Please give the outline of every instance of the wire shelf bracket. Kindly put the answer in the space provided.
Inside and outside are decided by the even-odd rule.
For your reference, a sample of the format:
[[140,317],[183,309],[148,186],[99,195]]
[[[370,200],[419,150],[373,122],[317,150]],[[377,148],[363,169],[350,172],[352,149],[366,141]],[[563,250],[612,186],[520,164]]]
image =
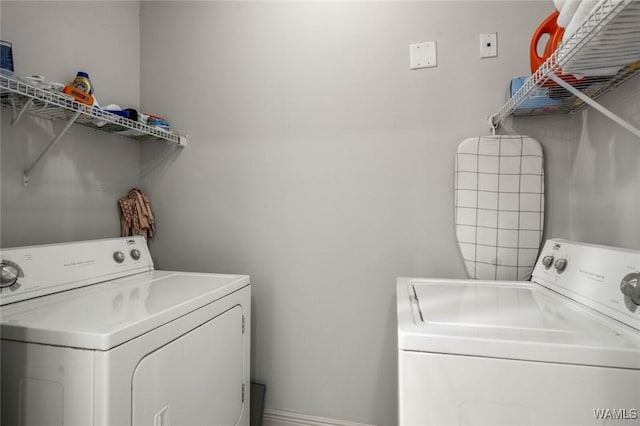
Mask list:
[[16,75],[0,74],[0,104],[5,107],[10,107],[12,111],[11,125],[16,124],[25,113],[44,119],[66,121],[63,128],[23,172],[23,184],[26,186],[33,171],[61,139],[73,124],[85,126],[95,130],[130,138],[137,141],[150,140],[162,140],[170,142],[175,147],[184,148],[187,144],[188,138],[186,134],[143,123],[113,114],[96,106],[79,103],[72,98],[58,91],[43,87],[39,87]]
[[547,60],[535,71],[497,112],[490,117],[491,127],[496,126],[508,116],[542,115],[546,114],[573,113],[589,105],[596,109],[635,135],[640,137],[637,127],[627,122],[595,101],[599,97],[621,85],[632,77],[640,74],[640,0],[600,0],[579,28],[553,52]]
[[33,99],[29,99],[20,110],[20,111],[16,113],[15,103],[13,106],[13,115],[11,123],[11,125],[15,125],[20,119],[24,113],[25,112],[30,108],[32,103],[33,103]]
[[552,72],[547,75],[556,83],[572,94],[591,106],[595,109],[615,122],[635,135],[640,138],[640,130],[630,123],[620,117],[583,93],[560,78]]
[[69,120],[64,127],[53,139],[47,146],[38,156],[32,163],[32,164],[25,169],[23,173],[23,185],[28,187],[29,181],[29,177],[31,173],[36,167],[39,163],[53,148],[61,139],[67,131],[80,115],[84,109],[82,108],[77,111],[74,114]]

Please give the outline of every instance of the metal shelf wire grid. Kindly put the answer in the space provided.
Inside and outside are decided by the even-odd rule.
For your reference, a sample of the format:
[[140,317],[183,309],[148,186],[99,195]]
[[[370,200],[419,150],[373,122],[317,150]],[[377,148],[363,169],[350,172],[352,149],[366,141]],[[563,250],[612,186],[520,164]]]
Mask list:
[[161,139],[176,143],[181,146],[186,145],[186,137],[178,132],[166,130],[128,119],[108,112],[97,107],[90,106],[76,101],[72,98],[58,91],[39,88],[24,82],[13,76],[0,75],[0,104],[14,109],[14,116],[26,112],[32,115],[51,120],[70,120],[75,113],[80,112],[74,123],[110,133],[119,135],[138,140],[149,139]]
[[570,84],[590,98],[595,99],[610,91],[638,73],[640,69],[640,0],[601,0],[585,21],[571,37],[562,43],[556,51],[526,80],[522,86],[502,107],[493,118],[494,125],[510,115],[534,115],[576,112],[587,104],[582,100],[556,84],[548,83],[550,73],[554,73],[567,81],[563,74],[574,73],[578,74],[581,70],[588,74],[592,69],[619,67],[617,72],[613,71],[611,75],[589,76],[576,80],[571,80]]

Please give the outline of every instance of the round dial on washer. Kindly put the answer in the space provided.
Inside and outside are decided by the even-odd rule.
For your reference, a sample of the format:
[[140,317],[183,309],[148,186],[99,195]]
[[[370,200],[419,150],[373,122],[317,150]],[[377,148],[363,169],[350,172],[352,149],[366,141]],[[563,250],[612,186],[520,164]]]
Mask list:
[[554,267],[557,271],[559,273],[563,272],[566,268],[567,264],[567,260],[565,259],[557,259],[555,262]]
[[123,252],[118,251],[113,254],[113,258],[117,263],[121,263],[125,260],[125,256]]
[[131,257],[135,260],[139,260],[141,256],[141,254],[140,250],[136,249],[132,249],[130,252]]
[[0,280],[0,288],[10,287],[16,283],[20,275],[20,270],[18,266],[7,261],[2,261],[0,264],[1,273]]
[[542,260],[542,264],[548,269],[549,268],[553,265],[554,257],[551,255],[546,255],[548,256],[544,256]]
[[625,298],[625,304],[631,312],[635,312],[638,306],[640,306],[640,272],[627,274],[623,279],[620,284],[620,291],[624,294]]

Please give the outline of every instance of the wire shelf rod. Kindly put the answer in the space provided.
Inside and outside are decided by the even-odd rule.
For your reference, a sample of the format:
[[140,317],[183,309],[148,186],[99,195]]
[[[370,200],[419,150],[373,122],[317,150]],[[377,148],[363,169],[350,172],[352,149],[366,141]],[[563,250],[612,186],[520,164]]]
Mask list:
[[637,136],[640,137],[640,130],[630,123],[623,119],[600,104],[584,94],[557,76],[553,72],[548,75],[552,80],[577,97],[581,99],[586,103],[621,126]]
[[23,173],[23,183],[26,187],[29,183],[29,176],[33,170],[38,164],[51,150],[59,141],[75,121],[82,112],[82,108],[77,111],[74,114],[64,127],[38,156],[32,163],[31,165],[27,167]]
[[[574,112],[591,103],[585,101],[586,96],[594,99],[610,91],[640,71],[640,2],[633,0],[601,0],[577,30],[524,82],[522,86],[492,117],[492,124],[497,125],[509,115],[531,115]],[[580,76],[582,72],[592,76],[577,81],[576,88],[582,95],[578,96],[563,85],[549,86],[550,73],[561,79],[564,74],[574,74]],[[530,107],[532,103],[524,103],[539,96],[538,92],[542,89],[556,94],[551,100],[553,108],[545,104],[541,107]],[[607,68],[607,74],[597,77],[593,72]],[[558,90],[567,92],[562,94]]]
[[[97,130],[101,130],[114,134],[127,131],[123,136],[136,138],[137,137],[151,136],[173,142],[182,147],[187,144],[187,137],[177,132],[163,129],[113,114],[98,107],[88,106],[77,101],[61,93],[37,87],[7,76],[0,75],[0,88],[16,95],[32,99],[31,105],[26,106],[26,111],[34,115],[49,119],[67,119],[64,111],[81,112],[81,117],[78,118],[78,124],[86,125]],[[102,129],[100,122],[115,125],[116,130],[110,129]],[[129,135],[129,130],[135,131]]]
[[13,112],[14,112],[13,117],[10,124],[14,125],[19,121],[22,116],[31,105],[33,103],[33,99],[29,99],[20,110],[19,110],[16,115],[15,105]]

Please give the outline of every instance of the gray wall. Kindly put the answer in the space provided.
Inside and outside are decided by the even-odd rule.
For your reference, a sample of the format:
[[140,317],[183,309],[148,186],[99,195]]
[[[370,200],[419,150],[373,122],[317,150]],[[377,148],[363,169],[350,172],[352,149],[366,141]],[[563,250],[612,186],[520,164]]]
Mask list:
[[[395,281],[398,276],[465,277],[453,228],[453,157],[457,146],[464,138],[488,133],[487,118],[504,102],[509,79],[528,73],[528,47],[530,35],[552,8],[551,2],[480,2],[141,2],[141,101],[144,108],[155,108],[190,133],[190,146],[147,175],[143,182],[153,200],[160,231],[151,248],[162,268],[245,273],[252,275],[254,301],[252,378],[268,385],[266,406],[330,417],[389,425],[396,422],[396,354]],[[409,71],[409,43],[437,40],[438,68]],[[498,31],[499,58],[479,59],[479,33]],[[157,156],[157,146],[143,147],[143,163]],[[550,205],[550,215],[564,221],[565,211]]]
[[[571,116],[537,117],[515,118],[507,123],[507,130],[529,134],[544,142],[547,179],[547,202],[551,208],[547,220],[546,237],[560,237],[583,242],[640,249],[640,156],[640,139],[595,110],[588,108]],[[640,78],[636,77],[597,101],[601,104],[640,129]]]
[[[581,131],[579,139],[572,147],[569,169],[571,173],[571,238],[581,241],[640,249],[640,139],[596,111],[588,110],[577,117]],[[634,76],[634,79],[601,100],[603,105],[640,129],[640,78]]]
[[[22,173],[62,128],[64,124],[25,116],[14,126],[10,125],[11,109],[2,108],[0,141],[1,175],[0,246],[5,247],[119,236],[119,209],[116,200],[126,194],[129,188],[139,183],[140,145],[124,138],[73,126],[33,173],[28,187],[22,186]],[[124,107],[138,107],[140,94],[139,33],[139,2],[39,2],[25,1],[15,2],[3,0],[0,4],[0,39],[12,42],[16,72],[23,75],[43,75],[47,80],[66,84],[72,80],[79,69],[89,72],[100,105],[116,103]]]
[[[463,138],[488,132],[485,119],[503,103],[509,79],[528,73],[528,37],[551,9],[551,2],[387,2],[355,3],[195,2],[7,2],[0,2],[0,38],[12,41],[19,73],[45,75],[48,80],[66,82],[81,68],[90,72],[100,104],[138,105],[167,117],[178,128],[190,132],[190,146],[159,162],[166,152],[163,144],[145,143],[142,156],[136,142],[74,127],[33,176],[30,187],[21,186],[22,170],[62,126],[27,117],[11,128],[7,110],[2,108],[0,242],[2,247],[113,236],[119,234],[117,199],[138,182],[138,170],[149,171],[142,183],[151,194],[160,230],[151,248],[161,268],[252,274],[254,302],[252,376],[268,385],[268,407],[387,425],[396,423],[395,278],[402,275],[464,277],[453,232],[453,152]],[[546,156],[547,196],[546,236],[640,248],[639,220],[640,146],[637,139],[592,110],[577,115],[509,119],[502,131],[530,134],[542,141]],[[628,120],[640,126],[640,80],[636,78],[602,101]],[[409,72],[408,44],[437,40],[439,67]],[[499,58],[482,60],[478,56],[478,33],[498,31]]]

